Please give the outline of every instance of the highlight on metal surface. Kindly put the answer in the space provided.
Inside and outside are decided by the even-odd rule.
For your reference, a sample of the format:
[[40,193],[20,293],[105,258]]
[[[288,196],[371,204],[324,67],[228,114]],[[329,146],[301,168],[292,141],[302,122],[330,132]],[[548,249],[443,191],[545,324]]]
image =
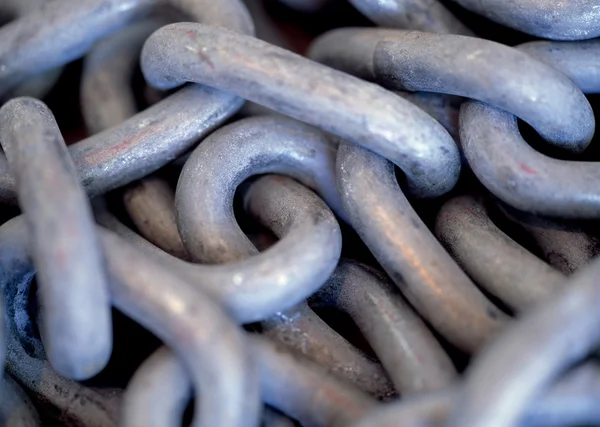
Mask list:
[[355,145],[343,143],[339,147],[337,162],[338,184],[345,209],[353,226],[380,264],[412,305],[433,327],[455,346],[467,352],[474,352],[493,337],[506,323],[507,316],[485,297],[447,253],[418,216],[398,186],[392,164],[379,156]]

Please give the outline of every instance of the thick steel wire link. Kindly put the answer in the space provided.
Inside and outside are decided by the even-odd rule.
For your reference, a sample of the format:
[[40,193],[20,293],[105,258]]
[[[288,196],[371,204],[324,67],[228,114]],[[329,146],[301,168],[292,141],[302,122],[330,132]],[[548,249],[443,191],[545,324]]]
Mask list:
[[174,88],[188,81],[207,84],[220,89],[232,91],[247,99],[311,124],[373,150],[397,164],[407,174],[409,187],[416,195],[432,197],[450,191],[456,182],[460,166],[458,150],[447,132],[434,120],[420,109],[383,89],[264,42],[223,29],[188,23],[167,25],[154,33],[147,41],[142,52],[141,64],[144,75],[150,84],[160,89]]
[[407,299],[426,320],[449,341],[464,351],[475,352],[487,341],[491,339],[505,323],[507,317],[483,295],[451,258],[421,220],[403,194],[396,180],[392,164],[374,153],[352,144],[342,143],[338,151],[337,166],[338,184],[346,212],[350,216],[352,225],[373,254]]
[[[305,296],[311,295],[310,289],[316,289],[325,279],[332,268],[331,264],[336,262],[340,251],[339,232],[335,220],[327,214],[328,210],[326,206],[323,215],[316,213],[324,206],[315,200],[307,205],[300,202],[303,196],[298,199],[300,209],[296,212],[295,219],[290,223],[284,223],[282,228],[291,230],[292,235],[282,240],[276,249],[281,258],[277,257],[272,261],[276,264],[282,259],[296,259],[298,263],[302,265],[301,259],[305,259],[306,265],[312,265],[312,270],[296,269],[290,265],[292,269],[287,272],[283,271],[280,273],[289,277],[295,277],[296,283],[305,283],[306,292]],[[242,282],[246,279],[241,270],[239,275],[234,278],[234,282],[229,290],[216,280],[211,288],[211,293],[218,295],[219,300],[227,299],[226,305],[231,308],[236,306],[242,312],[246,310],[254,310],[261,313],[265,310],[263,314],[257,314],[257,319],[247,318],[245,314],[239,314],[234,307],[233,309],[237,317],[244,321],[260,320],[266,315],[271,314],[291,304],[289,298],[293,296],[294,289],[278,285],[273,289],[280,289],[283,293],[278,293],[269,287],[268,283],[261,285],[251,277],[248,289]],[[297,126],[304,126],[306,134],[316,133],[315,149],[322,143],[324,148],[318,151],[323,153],[320,159],[328,160],[332,163],[332,151],[333,147],[321,134],[305,125],[297,124]],[[221,205],[225,211],[224,215],[230,214],[229,218],[233,219],[233,212],[229,212],[233,205],[233,193],[238,183],[232,182],[222,188],[229,190],[231,199]],[[253,297],[255,302],[262,297],[264,301],[263,304],[273,304],[271,309],[257,307],[248,302],[244,309],[244,293],[251,302]],[[269,255],[254,258],[254,265],[260,266],[263,261],[268,263]],[[306,242],[306,247],[313,248],[311,253],[304,252],[302,248],[303,244],[294,245],[292,241],[299,238],[298,242]],[[294,127],[297,123],[290,120],[286,124],[295,130],[300,128]],[[337,194],[334,188],[330,188],[328,192],[333,198]],[[304,228],[312,230],[314,226],[315,233],[304,234]],[[295,142],[301,145],[301,137],[291,141],[291,146]],[[195,189],[192,185],[189,197],[194,198]],[[129,90],[119,97],[131,96]],[[284,304],[279,308],[275,302],[279,300]],[[251,152],[246,154],[250,159],[254,154]],[[105,74],[113,75],[109,68]],[[301,167],[302,163],[298,160],[295,164]],[[291,272],[303,270],[299,275]],[[318,150],[308,151],[314,155]],[[130,55],[131,51],[126,51],[125,56]],[[322,172],[327,175],[330,168]],[[250,253],[256,253],[253,246]],[[315,268],[315,265],[321,265],[323,268]],[[202,150],[203,143],[196,151]],[[118,111],[126,111],[126,107]],[[304,167],[304,171],[312,169]],[[310,211],[314,206],[315,212]],[[103,123],[104,127],[110,123]],[[303,251],[301,256],[298,251]],[[95,97],[101,97],[98,93]],[[330,183],[334,180],[329,178]],[[289,133],[293,136],[293,131]],[[251,149],[252,145],[247,145]],[[314,170],[319,170],[315,166]],[[218,262],[223,262],[226,258]],[[277,281],[281,279],[273,278]],[[274,140],[269,143],[273,144]]]
[[[515,208],[537,214],[567,218],[596,218],[600,216],[599,199],[596,183],[600,175],[597,165],[593,162],[560,160],[543,155],[532,148],[524,141],[519,131],[516,118],[512,115],[488,105],[476,102],[468,102],[462,106],[460,116],[460,140],[465,157],[476,176],[494,195]],[[568,76],[587,93],[595,93],[600,89],[597,69],[598,44],[594,41],[573,43],[561,42],[535,42],[518,47]],[[564,60],[574,52],[580,52],[580,60],[571,62]]]
[[[186,172],[180,177],[178,210],[187,227],[187,233],[202,236],[189,241],[196,246],[197,261],[209,263],[224,263],[243,259],[256,254],[256,250],[236,224],[233,212],[233,195],[238,185],[247,177],[266,172],[279,172],[294,176],[330,200],[330,205],[338,205],[338,212],[342,211],[333,176],[336,146],[317,130],[301,123],[280,117],[258,117],[242,120],[223,128],[209,137],[196,149],[186,165]],[[330,328],[303,303],[296,307],[279,313],[262,324],[263,329],[269,336],[282,340],[359,385],[363,389],[381,396],[389,395],[392,391],[384,373]],[[165,250],[182,245],[173,215],[174,205],[171,197],[154,199],[155,213],[165,212],[163,222],[130,205],[129,212],[135,223],[144,223],[142,234],[154,236],[157,245]]]
[[532,213],[565,218],[600,218],[600,200],[597,183],[600,179],[600,167],[594,162],[558,160],[539,153],[524,141],[519,131],[516,117],[509,113],[479,102],[467,102],[461,106],[460,121],[460,138],[464,154],[471,168],[483,185],[501,200],[518,209]]
[[[306,176],[307,181],[318,187],[320,183],[329,184],[329,188],[320,186],[332,201],[338,199],[334,176],[328,176],[333,170],[335,147],[319,132],[307,126],[290,120],[265,118],[245,121],[238,126],[229,126],[227,131],[218,132],[210,138],[218,144],[212,144],[207,140],[202,144],[202,148],[216,147],[221,163],[220,170],[231,170],[244,169],[239,163],[240,158],[247,158],[247,165],[252,165],[251,173],[265,172],[271,164],[281,163],[286,152],[301,153],[304,145],[308,145],[307,155],[290,157],[291,164],[298,166],[297,176]],[[136,195],[137,205],[131,205],[132,190],[128,191],[125,202],[135,222],[143,227],[142,231],[152,235],[156,244],[170,248],[180,248],[181,244],[174,221],[170,224],[172,217],[172,203],[169,189],[156,180],[150,182],[146,179],[142,181],[141,185],[133,189]],[[127,81],[108,64],[104,63],[98,66],[95,73],[84,73],[83,83],[98,81],[97,76],[105,77],[85,99],[88,106],[87,111],[100,130],[134,112],[133,97],[126,87]],[[385,395],[390,393],[390,386],[385,380],[385,374],[377,370],[377,366],[362,357],[349,347],[345,354],[336,347],[335,352],[337,359],[329,363],[346,375],[357,375],[356,381],[361,381],[370,391]],[[210,240],[205,242],[206,253],[202,254],[200,261],[218,263],[240,259],[255,253],[254,247],[236,255],[231,247],[212,244],[214,237],[222,236],[235,222],[232,211],[228,217],[230,223],[216,229],[220,231],[215,236],[213,227],[209,225],[213,232]],[[208,203],[204,202],[199,205],[200,210],[206,206],[220,206],[220,199],[224,199],[223,210],[227,212],[227,203],[232,207],[234,189],[243,178],[231,183],[232,179],[227,175],[221,175],[221,179],[216,183],[214,200]],[[222,164],[223,157],[218,148],[236,132],[252,139],[239,147],[250,147],[252,151],[229,151],[232,162],[228,167]],[[131,31],[123,32],[123,37],[133,37],[130,43],[119,43],[115,46],[120,54],[116,58],[122,58],[119,63],[129,64],[137,52],[128,48],[138,39],[140,34]],[[201,199],[206,199],[210,182],[204,183],[195,177],[190,180],[193,186],[192,196],[197,196]],[[211,154],[199,148],[189,163],[197,163],[193,158],[200,158],[203,164],[210,164]],[[164,213],[163,220],[158,223],[142,209],[146,206],[155,206],[154,215]],[[319,342],[319,337],[312,334],[311,339],[316,338],[315,348],[320,349],[331,344],[331,340]],[[115,81],[122,91],[113,91],[111,86],[102,91],[106,80]],[[139,413],[125,423],[144,423],[145,416]],[[333,338],[337,335],[320,321],[321,329]],[[219,184],[230,191],[229,198],[221,196]],[[277,146],[280,138],[285,137],[291,142],[286,146]],[[321,157],[330,165],[321,172],[318,166],[323,163]],[[104,116],[94,119],[96,110],[105,111]],[[153,201],[146,196],[158,193],[161,197]],[[109,42],[118,42],[118,35],[105,44],[109,50]],[[313,322],[319,319],[312,312],[308,311]],[[207,217],[219,217],[218,213],[208,212]],[[314,156],[316,163],[303,164]],[[265,139],[260,131],[265,129],[269,130]],[[259,131],[256,136],[247,133],[254,129]],[[214,177],[219,174],[208,173],[200,176]],[[195,215],[205,216],[195,208]],[[211,253],[218,257],[214,259],[207,258]],[[265,165],[259,170],[260,158]],[[316,172],[315,178],[310,177],[311,172]],[[103,110],[108,105],[116,108]],[[233,149],[237,145],[227,142]],[[151,193],[142,194],[144,188]],[[303,141],[305,136],[310,136],[309,140]],[[204,232],[201,226],[197,233]],[[223,238],[226,243],[232,239]],[[86,86],[95,87],[90,83]],[[320,351],[316,356],[324,353]]]
[[595,123],[592,109],[584,96],[571,80],[553,68],[515,49],[494,42],[464,36],[381,29],[342,28],[327,33],[314,40],[308,55],[317,61],[360,77],[375,81],[389,88],[400,90],[435,92],[456,95],[478,100],[510,112],[532,125],[549,143],[577,152],[582,151],[590,142],[594,132]]
[[0,110],[0,139],[17,186],[19,203],[31,231],[32,254],[37,271],[40,301],[41,332],[49,359],[59,373],[72,379],[86,379],[98,373],[107,364],[112,348],[112,332],[107,277],[90,206],[77,178],[76,173],[53,115],[43,103],[32,98],[17,98],[6,103]]
[[[594,112],[584,94],[600,92],[599,1],[454,0],[457,4],[511,28],[548,39],[511,47],[475,38],[467,25],[479,18],[458,12],[465,25],[437,0],[349,0],[350,4],[376,24],[396,29],[338,28],[314,40],[306,58],[253,38],[253,23],[240,0],[26,0],[7,0],[0,8],[12,21],[0,28],[0,97],[8,99],[20,93],[44,94],[54,84],[62,66],[85,55],[81,90],[84,121],[92,135],[67,149],[52,115],[41,101],[18,97],[0,108],[0,202],[18,203],[24,214],[0,226],[0,359],[7,371],[0,379],[0,425],[40,425],[40,420],[24,392],[53,420],[95,427],[114,427],[119,407],[122,426],[179,425],[189,400],[194,397],[193,426],[258,427],[266,403],[265,427],[290,426],[290,416],[306,426],[429,426],[466,427],[549,426],[599,422],[600,372],[597,361],[600,290],[597,278],[600,268],[595,223],[575,221],[600,218],[597,163],[550,158],[529,147],[519,132],[519,118],[532,126],[547,143],[580,155],[594,137]],[[111,304],[152,332],[166,344],[140,367],[126,390],[100,390],[72,381],[96,375],[106,363],[111,349]],[[406,176],[406,194],[438,198],[456,185],[461,163],[457,144],[476,178],[499,200],[500,212],[522,228],[516,241],[533,241],[552,268],[498,229],[481,199],[458,195],[443,204],[434,226],[438,241],[404,195],[395,175],[395,164]],[[353,228],[391,279],[369,267],[341,258],[342,233],[333,213]],[[125,190],[123,206],[144,238],[127,228],[96,199],[96,220],[117,233],[93,226],[88,199],[139,180]],[[316,314],[324,304],[348,315],[379,361],[372,360]],[[244,214],[280,239],[266,245],[242,232],[232,208],[238,191]],[[131,83],[138,60],[148,84],[146,104],[156,104],[139,114]],[[473,358],[461,383],[456,381],[454,349],[447,355],[434,334]],[[279,115],[243,119],[220,128],[247,100],[257,102],[246,113],[267,107]],[[155,172],[175,160],[184,165],[176,191]],[[294,8],[315,11],[328,0],[281,0]],[[261,322],[262,334],[243,332],[240,323]],[[374,399],[393,397],[394,386],[402,398],[389,406]],[[274,44],[285,45],[273,27],[267,29]],[[172,89],[190,83],[165,99],[158,90]],[[518,315],[512,319],[490,300]],[[39,301],[32,295],[36,270]]]

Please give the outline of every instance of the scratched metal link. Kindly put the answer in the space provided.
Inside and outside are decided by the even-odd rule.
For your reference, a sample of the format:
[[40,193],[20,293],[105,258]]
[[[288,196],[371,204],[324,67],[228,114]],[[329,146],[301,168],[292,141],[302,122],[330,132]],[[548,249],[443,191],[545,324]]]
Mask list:
[[[458,150],[452,139],[440,124],[414,105],[377,86],[360,80],[264,42],[225,29],[190,23],[178,23],[162,27],[147,40],[142,51],[141,64],[144,75],[149,84],[160,89],[172,89],[188,82],[204,83],[223,90],[233,91],[242,97],[333,133],[374,151],[393,161],[404,171],[408,178],[408,184],[415,195],[432,197],[449,191],[456,183],[460,167]],[[252,66],[245,61],[252,58]],[[301,73],[305,78],[294,78]],[[351,101],[347,96],[352,93]]]
[[572,151],[581,151],[589,144],[594,132],[594,121],[593,112],[588,102],[572,81],[551,67],[519,51],[500,44],[470,37],[396,30],[348,28],[334,30],[318,38],[312,45],[310,55],[315,60],[358,76],[365,75],[386,87],[401,90],[435,92],[456,95],[478,100],[513,113],[534,127],[548,142]]
[[[493,0],[4,0],[0,4],[0,315],[0,427],[37,426],[141,427],[190,425],[194,427],[557,427],[600,424],[600,263],[598,138],[594,136],[600,82],[600,0]],[[119,341],[122,314],[154,336]],[[135,366],[128,360],[141,347]]]

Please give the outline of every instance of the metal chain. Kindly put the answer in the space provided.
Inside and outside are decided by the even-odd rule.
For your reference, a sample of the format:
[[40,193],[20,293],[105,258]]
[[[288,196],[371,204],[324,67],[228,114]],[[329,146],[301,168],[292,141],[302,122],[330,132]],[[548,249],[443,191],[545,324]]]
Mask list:
[[549,1],[439,0],[5,0],[0,6],[0,204],[0,364],[0,427],[34,426],[157,427],[187,424],[197,427],[495,427],[600,424],[600,258],[600,177],[594,132],[600,82],[600,8],[600,0]]

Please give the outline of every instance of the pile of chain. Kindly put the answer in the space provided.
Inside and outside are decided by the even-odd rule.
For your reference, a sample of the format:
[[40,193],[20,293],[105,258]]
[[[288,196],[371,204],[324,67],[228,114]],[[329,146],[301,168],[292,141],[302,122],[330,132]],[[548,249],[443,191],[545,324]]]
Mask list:
[[230,0],[0,0],[0,145],[0,284],[0,426],[263,427],[546,427],[600,424],[600,258],[600,231],[600,157],[593,141],[595,93],[600,93],[600,38],[600,0],[282,0],[269,2]]

